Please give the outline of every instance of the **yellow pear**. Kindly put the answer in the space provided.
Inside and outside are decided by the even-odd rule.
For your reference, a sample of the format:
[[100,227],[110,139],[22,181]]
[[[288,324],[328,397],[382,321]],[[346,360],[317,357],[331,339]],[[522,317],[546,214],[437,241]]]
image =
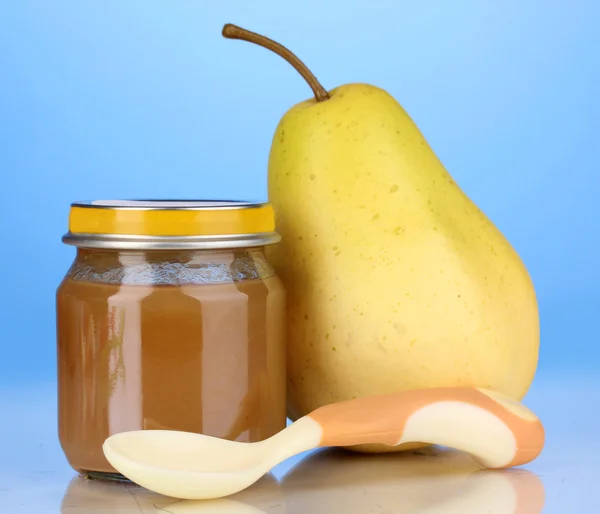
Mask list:
[[[284,57],[305,77],[316,96],[292,107],[282,118],[274,135],[269,161],[268,188],[282,242],[268,253],[287,289],[288,393],[289,416],[294,420],[322,405],[361,396],[437,386],[471,385],[495,390],[522,400],[533,379],[538,362],[539,318],[534,286],[520,258],[504,236],[453,180],[403,107],[388,92],[369,84],[348,84],[326,91],[295,55],[271,40],[228,24],[223,35],[263,45]],[[384,451],[378,446],[356,450]]]

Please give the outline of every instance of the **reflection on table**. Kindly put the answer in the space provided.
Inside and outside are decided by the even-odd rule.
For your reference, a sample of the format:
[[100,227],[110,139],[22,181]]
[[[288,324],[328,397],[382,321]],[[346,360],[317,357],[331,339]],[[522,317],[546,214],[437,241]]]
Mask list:
[[541,480],[534,474],[522,469],[498,470],[482,470],[467,454],[432,447],[411,453],[376,455],[357,454],[343,450],[331,449],[312,452],[277,479],[270,473],[249,489],[229,497],[207,501],[186,501],[167,498],[131,484],[108,483],[76,477],[71,481],[63,499],[61,510],[63,514],[104,514],[108,512],[152,514],[162,512],[177,514],[245,514],[276,513],[299,514],[361,514],[369,512],[395,513],[460,514],[540,514],[544,504],[544,490]]

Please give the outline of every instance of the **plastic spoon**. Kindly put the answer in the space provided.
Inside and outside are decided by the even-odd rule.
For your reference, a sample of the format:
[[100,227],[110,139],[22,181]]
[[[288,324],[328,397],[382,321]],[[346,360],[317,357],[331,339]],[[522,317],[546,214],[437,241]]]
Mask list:
[[483,389],[455,387],[416,390],[378,396],[365,397],[324,406],[303,417],[268,439],[255,443],[242,443],[186,432],[154,430],[124,432],[108,437],[103,446],[104,454],[113,467],[136,484],[158,493],[178,499],[206,499],[227,496],[249,487],[277,464],[296,454],[322,446],[351,446],[360,444],[377,443],[393,446],[410,442],[417,442],[441,445],[467,452],[485,468],[502,468],[522,465],[535,459],[542,450],[545,438],[543,428],[538,418],[522,404],[501,394]]

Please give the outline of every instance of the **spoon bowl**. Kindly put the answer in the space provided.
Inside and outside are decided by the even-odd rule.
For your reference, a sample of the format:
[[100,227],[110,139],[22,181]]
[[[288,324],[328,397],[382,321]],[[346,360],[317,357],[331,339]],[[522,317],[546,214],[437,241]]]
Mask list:
[[[143,430],[118,433],[108,438],[103,445],[103,451],[108,461],[126,477],[141,486],[167,496],[183,499],[205,499],[229,496],[246,488],[256,482],[275,465],[290,456],[317,446],[320,435],[320,428],[311,418],[305,418],[265,441],[254,443],[236,442],[194,433],[164,430]],[[291,444],[280,445],[284,436]]]
[[[179,498],[192,499],[204,499],[230,495],[252,484],[263,474],[262,461],[256,447],[250,444],[237,443],[213,438],[197,434],[152,430],[153,431],[127,432],[119,434],[104,445],[104,453],[111,464],[129,478],[143,487],[157,490],[162,494]],[[160,485],[155,482],[154,473],[160,475]]]

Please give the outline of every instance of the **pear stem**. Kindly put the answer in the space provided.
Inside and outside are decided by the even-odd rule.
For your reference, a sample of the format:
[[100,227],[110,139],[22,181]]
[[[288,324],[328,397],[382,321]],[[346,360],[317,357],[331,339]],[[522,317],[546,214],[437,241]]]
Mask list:
[[320,83],[312,73],[298,57],[282,45],[262,35],[247,30],[232,24],[225,24],[222,30],[222,34],[225,38],[242,40],[253,43],[268,49],[280,56],[292,65],[300,74],[304,78],[311,88],[317,101],[321,102],[330,98],[328,92]]

